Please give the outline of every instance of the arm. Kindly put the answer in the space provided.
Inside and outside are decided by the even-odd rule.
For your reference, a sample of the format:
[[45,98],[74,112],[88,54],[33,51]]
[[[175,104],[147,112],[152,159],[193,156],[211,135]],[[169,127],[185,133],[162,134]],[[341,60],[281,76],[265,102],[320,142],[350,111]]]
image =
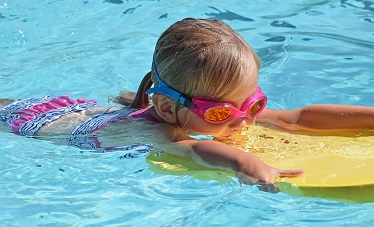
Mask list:
[[193,140],[184,140],[177,143],[186,148],[190,148],[189,156],[197,163],[204,166],[231,170],[235,172],[238,178],[242,180],[245,183],[254,184],[252,183],[263,182],[270,183],[277,177],[295,177],[300,175],[304,172],[301,170],[281,170],[273,168],[265,164],[257,157],[252,154],[244,152],[238,149],[217,141],[205,140],[201,141]]
[[340,130],[347,131],[370,130],[374,129],[374,108],[371,107],[340,105],[320,104],[293,110],[277,110],[265,109],[257,118],[257,122],[261,124],[269,123],[282,128],[290,130],[315,130],[319,131],[326,130]]
[[235,172],[238,178],[244,183],[251,184],[259,182],[264,182],[268,183],[273,181],[276,177],[295,177],[303,174],[303,170],[281,170],[273,168],[265,164],[257,157],[252,154],[243,151],[221,142],[212,140],[196,140],[188,136],[184,130],[177,129],[169,124],[162,124],[158,127],[163,133],[157,135],[168,138],[168,141],[163,143],[159,142],[157,146],[166,152],[181,156],[189,156],[193,161],[202,166],[211,167],[230,170]]

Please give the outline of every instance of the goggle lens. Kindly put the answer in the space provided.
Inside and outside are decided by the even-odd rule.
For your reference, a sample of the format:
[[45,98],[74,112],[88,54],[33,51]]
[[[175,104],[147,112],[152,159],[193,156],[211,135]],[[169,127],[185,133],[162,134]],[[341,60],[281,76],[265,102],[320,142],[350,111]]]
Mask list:
[[266,104],[266,100],[265,99],[261,99],[252,106],[251,107],[249,110],[249,115],[252,117],[257,116],[262,109],[263,109]]
[[223,107],[212,107],[205,111],[204,116],[208,121],[215,122],[220,122],[225,120],[229,118],[232,112],[233,111],[229,108]]

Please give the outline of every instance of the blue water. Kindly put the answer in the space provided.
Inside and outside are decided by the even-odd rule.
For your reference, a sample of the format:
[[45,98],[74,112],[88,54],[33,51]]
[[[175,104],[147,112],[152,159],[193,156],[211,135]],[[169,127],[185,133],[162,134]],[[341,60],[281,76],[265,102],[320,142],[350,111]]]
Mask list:
[[[92,0],[0,0],[0,97],[16,99],[66,93],[76,98],[83,96],[88,99],[96,99],[104,106],[107,102],[106,95],[115,95],[122,90],[136,90],[143,75],[150,70],[153,48],[160,33],[177,20],[188,17],[216,18],[227,22],[243,36],[259,54],[263,61],[259,84],[277,108],[294,108],[314,103],[341,103],[373,106],[374,100],[374,3],[370,1],[324,1],[320,0],[288,1],[256,1],[196,0],[184,1],[162,0],[158,1]],[[214,181],[201,181],[189,176],[160,175],[148,170],[149,165],[143,157],[129,160],[118,159],[119,153],[95,154],[41,140],[29,139],[0,131],[0,222],[2,226],[205,226],[213,225],[232,226],[340,226],[345,225],[366,226],[374,221],[374,204],[349,204],[316,198],[296,198],[282,193],[272,194],[259,191],[256,187],[244,186],[238,183],[220,184]]]

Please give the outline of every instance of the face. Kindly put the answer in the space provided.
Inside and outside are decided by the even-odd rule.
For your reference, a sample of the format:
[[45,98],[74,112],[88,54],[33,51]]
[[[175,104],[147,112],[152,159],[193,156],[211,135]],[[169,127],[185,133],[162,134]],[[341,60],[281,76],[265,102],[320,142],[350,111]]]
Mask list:
[[[226,138],[239,133],[243,130],[242,129],[253,124],[255,119],[253,118],[239,118],[231,119],[222,123],[210,123],[195,114],[188,109],[183,106],[178,112],[178,117],[180,125],[184,129],[195,133],[216,136],[214,137],[221,138]],[[224,97],[223,101],[233,103],[235,107],[239,109],[248,98],[254,94],[257,88],[257,79],[258,77],[257,72],[253,72],[253,75],[250,75],[248,81],[243,81],[242,86],[235,92],[226,97]]]

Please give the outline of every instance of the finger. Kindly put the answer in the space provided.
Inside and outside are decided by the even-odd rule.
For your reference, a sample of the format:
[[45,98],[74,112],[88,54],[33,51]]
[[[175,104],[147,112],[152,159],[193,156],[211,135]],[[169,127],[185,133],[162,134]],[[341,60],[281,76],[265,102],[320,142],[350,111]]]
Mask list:
[[257,179],[247,175],[248,174],[246,174],[242,172],[238,172],[237,171],[236,176],[240,181],[241,182],[244,184],[250,185],[254,185],[258,183],[258,180]]
[[278,175],[280,177],[295,177],[303,175],[304,171],[305,170],[279,170]]
[[279,192],[279,190],[276,184],[272,183],[260,183],[258,186],[259,190],[266,192],[273,193],[274,193],[274,194]]
[[253,186],[255,185],[262,191],[272,193],[278,193],[279,191],[279,190],[276,184],[272,183],[268,183],[260,182],[255,178],[252,177],[242,172],[237,172],[236,175],[241,183]]

